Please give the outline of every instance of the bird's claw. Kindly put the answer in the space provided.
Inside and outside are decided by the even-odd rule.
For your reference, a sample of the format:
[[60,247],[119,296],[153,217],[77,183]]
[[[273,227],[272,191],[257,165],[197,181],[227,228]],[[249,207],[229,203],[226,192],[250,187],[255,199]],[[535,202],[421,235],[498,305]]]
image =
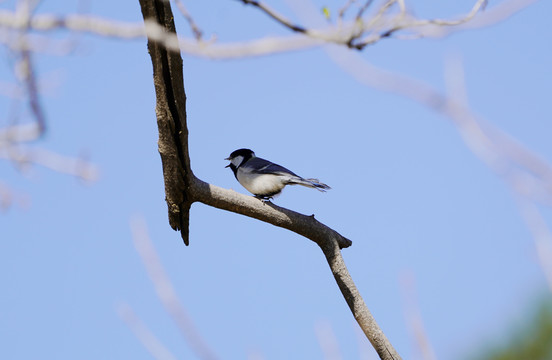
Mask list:
[[268,203],[273,198],[269,196],[265,196],[255,195],[254,197],[258,199],[264,204]]

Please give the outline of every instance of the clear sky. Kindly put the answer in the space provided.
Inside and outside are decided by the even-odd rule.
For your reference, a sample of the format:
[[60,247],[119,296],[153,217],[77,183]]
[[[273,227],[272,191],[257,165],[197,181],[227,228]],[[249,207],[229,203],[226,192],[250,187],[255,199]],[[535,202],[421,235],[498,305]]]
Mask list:
[[[157,137],[151,63],[144,40],[125,41],[78,35],[79,49],[69,57],[37,56],[37,72],[49,87],[42,99],[48,119],[48,133],[35,146],[70,156],[85,154],[100,170],[100,178],[91,185],[37,166],[22,172],[6,160],[0,163],[0,180],[28,204],[13,206],[0,215],[0,359],[147,359],[152,358],[117,314],[117,306],[126,302],[180,360],[195,356],[162,306],[133,245],[129,223],[134,216],[144,217],[152,240],[184,306],[208,344],[221,359],[316,359],[324,356],[316,334],[328,325],[336,336],[342,359],[372,359],[376,356],[360,333],[317,245],[287,230],[195,203],[190,218],[190,247],[168,225]],[[450,121],[421,104],[365,86],[336,65],[322,48],[256,58],[218,62],[184,55],[191,161],[195,174],[205,181],[246,194],[222,159],[243,146],[306,177],[318,177],[333,188],[325,194],[302,187],[286,188],[275,204],[316,217],[354,242],[343,253],[349,269],[372,313],[404,359],[420,358],[407,321],[408,304],[413,300],[418,305],[428,337],[439,359],[463,359],[479,353],[513,329],[547,289],[532,237],[521,217],[510,187],[469,150]],[[366,49],[360,56],[374,65],[420,79],[438,89],[444,89],[444,63],[451,54],[460,54],[465,69],[468,98],[473,109],[547,161],[552,163],[550,95],[552,91],[552,33],[549,20],[552,2],[540,1],[500,24],[439,39],[407,41],[388,39]],[[208,2],[184,2],[207,36],[215,33],[220,42],[289,34],[258,11],[234,1],[220,0]],[[90,14],[131,22],[142,21],[138,1],[112,2],[83,2]],[[407,1],[419,16],[449,17],[470,10],[473,1]],[[38,11],[64,13],[78,9],[77,2],[45,0]],[[0,80],[11,81],[11,56],[3,50]],[[0,100],[2,126],[6,122],[9,100]],[[189,28],[179,19],[179,33],[189,36]],[[414,299],[404,279],[415,279]],[[284,2],[273,5],[283,12],[292,14]],[[342,2],[330,1],[324,4],[337,10]],[[11,8],[13,2],[1,2],[1,9]]]

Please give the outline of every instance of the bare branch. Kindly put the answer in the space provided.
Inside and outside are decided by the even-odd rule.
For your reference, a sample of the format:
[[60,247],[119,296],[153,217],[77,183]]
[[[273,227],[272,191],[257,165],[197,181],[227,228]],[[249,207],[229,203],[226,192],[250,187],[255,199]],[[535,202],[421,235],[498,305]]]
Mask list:
[[[22,44],[6,34],[10,30],[22,30],[26,29],[41,32],[56,30],[64,30],[94,34],[102,36],[126,39],[148,38],[159,42],[169,49],[182,51],[190,55],[218,59],[240,58],[300,50],[320,46],[326,43],[334,43],[358,49],[374,44],[392,34],[401,38],[440,37],[455,31],[489,25],[495,23],[539,0],[507,0],[486,11],[485,15],[474,17],[483,7],[486,1],[478,0],[470,12],[461,19],[453,20],[438,19],[430,20],[422,20],[406,16],[404,0],[390,0],[385,2],[371,18],[341,24],[337,27],[327,26],[320,29],[307,29],[297,25],[260,2],[251,0],[245,0],[245,3],[258,8],[284,26],[295,32],[300,32],[302,36],[280,37],[271,37],[245,42],[217,44],[212,42],[197,41],[197,34],[194,39],[180,38],[171,33],[166,32],[155,22],[147,21],[143,24],[128,23],[104,19],[87,15],[73,14],[62,16],[47,14],[34,14],[28,19],[18,16],[16,12],[0,9],[0,42],[21,50]],[[44,38],[38,37],[29,48],[32,52],[33,46],[42,51],[47,51],[49,47],[44,47]],[[389,9],[397,3],[401,11],[397,14],[388,14]],[[408,30],[409,34],[395,35],[400,30]],[[71,45],[67,43],[62,49]]]
[[539,1],[540,0],[510,0],[506,1],[503,1],[492,7],[485,10],[485,15],[474,18],[471,22],[464,24],[460,27],[461,30],[470,29],[474,29],[489,26],[501,22],[531,5]]
[[199,28],[186,8],[181,0],[174,0],[177,7],[184,18],[185,18],[189,25],[196,40],[200,41],[202,37],[202,32]]
[[538,210],[536,203],[552,204],[552,166],[530,151],[499,129],[484,120],[469,108],[465,91],[463,70],[459,62],[448,63],[446,79],[449,94],[443,94],[427,84],[411,78],[377,68],[366,61],[356,54],[335,48],[327,48],[327,52],[334,62],[359,81],[374,88],[395,93],[411,99],[445,116],[456,126],[467,147],[511,187],[514,193],[521,198],[519,207],[522,215],[535,240],[541,266],[548,279],[552,278],[552,233]]
[[404,309],[406,320],[408,327],[421,355],[421,359],[426,360],[435,360],[436,358],[435,353],[426,333],[420,309],[418,303],[418,299],[415,282],[414,274],[410,271],[401,274],[401,284],[402,296],[404,304]]
[[541,212],[535,204],[519,196],[518,201],[518,206],[520,209],[522,217],[531,233],[533,237],[540,266],[546,278],[550,290],[552,291],[552,233]]
[[478,0],[471,9],[469,13],[459,19],[455,20],[440,19],[422,20],[413,22],[410,25],[406,24],[402,27],[411,27],[427,25],[432,24],[432,25],[447,26],[454,26],[462,24],[472,20],[478,12],[485,9],[488,0]]
[[[409,30],[415,37],[430,34],[428,29],[456,26],[470,22],[486,2],[479,0],[468,14],[459,20],[420,20],[406,16],[404,1],[391,0],[384,3],[375,16],[367,21],[358,21],[365,12],[362,7],[356,21],[338,28],[330,27],[313,30],[298,26],[258,1],[240,0],[245,4],[254,6],[301,36],[265,39],[239,44],[210,44],[178,38],[175,32],[170,7],[166,1],[152,5],[152,0],[142,0],[144,15],[144,25],[128,24],[80,15],[57,16],[32,14],[31,7],[19,9],[15,12],[0,10],[0,41],[8,44],[19,51],[33,51],[28,44],[28,32],[32,30],[44,31],[60,29],[124,38],[138,38],[147,36],[154,69],[154,78],[157,96],[157,115],[160,135],[159,148],[162,159],[170,223],[175,230],[181,230],[184,242],[188,242],[188,215],[191,204],[195,201],[256,218],[278,226],[287,228],[316,242],[323,251],[333,274],[355,318],[382,358],[399,358],[367,309],[344,264],[340,249],[351,245],[350,241],[310,216],[300,214],[210,185],[195,178],[190,167],[187,142],[185,95],[182,80],[182,61],[179,54],[180,48],[189,54],[218,58],[254,56],[319,46],[325,43],[334,43],[361,49],[401,30]],[[507,142],[507,138],[492,133],[482,125],[463,103],[440,94],[423,83],[419,88],[414,80],[390,77],[384,72],[362,71],[363,81],[375,83],[384,78],[380,88],[398,92],[422,102],[451,118],[459,128],[472,150],[498,168],[501,163],[493,158],[497,138]],[[43,114],[36,97],[36,81],[27,75],[27,87],[31,108],[37,121],[26,135],[18,133],[14,135],[23,139],[38,136],[43,132]],[[0,154],[21,164],[28,162],[24,153],[14,153],[12,149],[5,145]],[[58,168],[56,157],[49,154],[41,161],[52,168]],[[4,33],[14,31],[21,36],[14,42]],[[32,71],[30,55],[23,55],[24,64]],[[401,12],[397,15],[389,11],[397,3]],[[550,182],[537,176],[543,187]],[[9,139],[13,132],[6,130],[4,140]],[[41,162],[40,154],[31,156]],[[370,5],[368,0],[363,7]],[[351,71],[356,67],[345,69]]]
[[182,68],[182,60],[178,46],[178,38],[176,34],[173,15],[169,2],[160,0],[140,0],[141,9],[146,27],[151,27],[153,23],[157,23],[157,31],[161,34],[170,34],[169,39],[173,39],[176,49],[168,49],[160,43],[149,38],[148,47],[153,66],[156,97],[156,110],[159,135],[158,146],[162,161],[165,187],[166,200],[168,207],[170,225],[176,231],[180,230],[183,241],[188,246],[189,209],[192,203],[186,190],[189,186],[193,175],[190,165],[188,149],[188,136],[186,106],[186,94],[184,88]]
[[10,160],[23,169],[27,168],[31,165],[39,165],[54,171],[77,177],[86,181],[95,181],[98,177],[99,170],[87,161],[81,158],[66,157],[54,152],[44,149],[21,149],[21,147],[10,147],[4,148],[0,147],[0,159]]
[[354,331],[358,346],[359,360],[370,360],[379,359],[378,353],[374,353],[373,348],[369,342],[366,342],[366,336],[360,327],[354,324]]
[[32,111],[34,117],[38,128],[38,137],[40,137],[46,132],[46,122],[44,112],[40,103],[38,92],[37,83],[34,68],[32,64],[30,51],[26,50],[21,52],[21,66],[23,75],[23,79],[26,86],[27,94],[29,101],[29,106]]
[[381,329],[368,309],[353,280],[346,266],[337,242],[335,239],[328,239],[321,247],[336,281],[355,319],[374,348],[382,360],[399,360],[401,357],[389,341]]
[[23,98],[24,91],[21,87],[17,85],[12,83],[4,82],[0,81],[0,96],[9,97],[17,99],[19,99]]
[[[19,65],[22,80],[27,91],[27,96],[34,121],[30,123],[18,124],[17,114],[11,121],[11,125],[0,129],[0,159],[5,159],[11,161],[21,169],[25,170],[31,165],[39,165],[54,171],[74,176],[86,181],[95,181],[98,176],[98,169],[82,157],[68,157],[45,149],[28,147],[28,143],[35,141],[43,135],[46,127],[46,122],[40,102],[38,87],[31,60],[30,52],[24,51]],[[24,95],[16,93],[14,97],[19,98]],[[14,86],[18,91],[22,86]]]
[[214,59],[233,59],[237,58],[261,56],[277,53],[293,51],[312,48],[324,44],[324,40],[320,39],[315,39],[304,36],[294,36],[272,37],[243,42],[238,42],[226,44],[218,44],[192,41],[188,39],[180,39],[176,35],[166,32],[156,23],[146,19],[145,24],[146,32],[148,39],[158,42],[166,48],[172,50],[176,51],[180,50],[189,55]]
[[[356,320],[382,359],[401,359],[381,330],[366,306],[347,269],[341,254],[340,248],[350,246],[351,242],[333,230],[314,219],[314,215],[307,216],[282,208],[270,203],[266,204],[257,199],[211,185],[196,178],[192,172],[188,152],[188,136],[186,118],[186,98],[183,84],[182,61],[178,52],[169,51],[150,39],[148,43],[154,70],[154,80],[157,98],[157,106],[156,110],[160,137],[159,144],[163,165],[166,195],[169,211],[169,220],[173,229],[180,230],[186,245],[188,238],[189,211],[191,203],[198,201],[207,205],[245,215],[291,230],[316,242],[322,250],[339,287]],[[174,24],[169,3],[161,0],[140,0],[144,19],[150,22],[154,19],[167,29],[166,32],[174,33]]]
[[131,223],[131,228],[135,247],[142,259],[142,261],[155,288],[157,295],[167,312],[175,322],[184,337],[199,358],[204,359],[216,359],[217,357],[200,335],[192,320],[187,313],[181,303],[171,282],[164,269],[157,253],[148,235],[144,219],[134,219]]
[[366,0],[365,4],[361,7],[360,8],[356,16],[355,21],[357,21],[361,20],[364,13],[370,6],[373,2],[373,0]]
[[4,211],[10,207],[13,201],[13,195],[11,189],[7,186],[4,183],[0,182],[0,210]]
[[324,321],[319,323],[315,325],[315,333],[317,338],[323,354],[323,358],[326,360],[340,360],[343,358],[340,351],[337,339],[335,335],[329,322]]
[[254,6],[259,9],[267,15],[275,20],[279,23],[295,32],[303,33],[307,33],[307,30],[301,26],[295,25],[292,22],[268,7],[267,5],[255,0],[238,0],[245,4]]
[[379,327],[366,305],[345,265],[340,249],[351,245],[351,241],[345,238],[334,230],[317,221],[313,215],[306,216],[278,206],[271,203],[264,203],[252,197],[206,183],[196,178],[188,190],[192,199],[214,207],[252,217],[271,224],[288,229],[313,241],[319,245],[325,256],[336,281],[355,319],[382,359],[401,359]]
[[162,360],[175,360],[177,359],[154,334],[135,313],[128,304],[125,303],[118,306],[117,311],[121,318],[133,332],[138,339],[155,359]]
[[0,149],[4,148],[13,143],[29,142],[37,139],[40,135],[40,129],[36,123],[28,123],[30,124],[12,125],[4,128],[0,128]]
[[0,10],[0,28],[8,29],[23,30],[27,28],[30,30],[41,31],[66,30],[89,33],[106,37],[129,38],[143,38],[145,34],[143,24],[122,22],[118,21],[105,19],[88,15],[77,15],[77,14],[62,16],[58,16],[50,14],[41,14],[33,15],[28,21],[20,17],[16,16],[14,12],[6,10]]
[[329,47],[327,51],[333,61],[357,80],[374,88],[395,93],[404,96],[420,103],[444,115],[456,125],[466,144],[474,153],[499,175],[508,180],[509,184],[517,183],[517,179],[522,179],[528,176],[535,180],[530,183],[536,187],[534,199],[540,201],[550,201],[552,194],[552,167],[544,161],[498,129],[474,114],[465,101],[464,89],[462,71],[457,66],[452,70],[447,71],[450,95],[445,95],[423,82],[378,68],[367,62],[356,54]]
[[552,233],[536,203],[545,203],[552,204],[552,166],[533,154],[518,143],[495,128],[482,122],[478,117],[470,113],[468,105],[466,88],[464,82],[464,74],[462,64],[458,61],[449,63],[446,77],[450,95],[456,103],[451,105],[457,107],[457,112],[452,115],[469,147],[511,187],[517,199],[517,205],[522,217],[531,233],[535,243],[540,266],[545,275],[551,290],[552,288]]
[[224,189],[214,185],[206,183],[194,177],[190,183],[188,190],[193,201],[198,201],[210,206],[244,215],[250,217],[290,230],[311,240],[322,246],[330,238],[334,239],[340,248],[346,248],[352,245],[351,241],[325,225],[316,220],[314,214],[309,216],[298,213],[291,210],[280,207],[270,202],[265,203],[253,197],[244,195],[231,190]]
[[[478,12],[484,9],[487,3],[487,0],[478,0],[469,13],[457,20],[437,19],[420,20],[416,19],[399,21],[398,24],[384,32],[381,36],[382,38],[390,36],[396,32],[407,29],[410,31],[415,32],[416,28],[433,25],[439,28],[456,26],[464,24],[472,20]],[[420,32],[411,37],[413,38],[422,37],[424,33]],[[372,40],[365,44],[373,44]],[[429,32],[425,32],[426,36]],[[401,16],[404,19],[403,13]]]
[[357,0],[348,0],[346,4],[343,7],[342,6],[338,12],[338,20],[339,18],[342,22],[346,13],[349,9]]
[[14,205],[25,209],[29,207],[30,202],[29,198],[27,194],[21,193],[11,188],[6,184],[0,181],[0,211],[5,211]]
[[[442,27],[447,26],[454,26],[463,24],[471,20],[486,4],[488,0],[478,0],[470,12],[460,19],[456,20],[435,19],[425,20],[420,20],[410,17],[406,17],[404,1],[393,0],[389,0],[381,6],[376,15],[366,21],[362,20],[365,12],[372,3],[372,0],[366,0],[364,4],[360,6],[353,22],[342,27],[345,29],[351,29],[348,37],[337,36],[336,30],[330,31],[334,33],[329,36],[323,36],[321,31],[316,31],[311,29],[301,28],[301,32],[312,37],[324,39],[325,41],[338,43],[346,45],[350,48],[361,49],[391,35],[396,32],[406,29],[413,31],[419,27],[433,25]],[[247,0],[240,1],[254,5],[283,25],[295,31],[297,31],[289,21],[282,16],[276,13],[265,5],[257,1]],[[394,4],[399,4],[400,12],[396,15],[391,15],[384,19],[383,16]],[[349,1],[340,11],[340,28],[343,15],[353,2]],[[366,32],[368,35],[366,39],[359,40]],[[380,23],[384,26],[380,30]]]

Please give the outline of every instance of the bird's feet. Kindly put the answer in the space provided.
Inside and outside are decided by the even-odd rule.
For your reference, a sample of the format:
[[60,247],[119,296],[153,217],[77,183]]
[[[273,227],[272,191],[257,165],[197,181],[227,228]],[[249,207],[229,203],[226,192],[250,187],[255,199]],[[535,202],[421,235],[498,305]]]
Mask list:
[[272,196],[255,195],[254,197],[258,199],[265,204],[266,203],[270,202],[270,201],[272,198]]

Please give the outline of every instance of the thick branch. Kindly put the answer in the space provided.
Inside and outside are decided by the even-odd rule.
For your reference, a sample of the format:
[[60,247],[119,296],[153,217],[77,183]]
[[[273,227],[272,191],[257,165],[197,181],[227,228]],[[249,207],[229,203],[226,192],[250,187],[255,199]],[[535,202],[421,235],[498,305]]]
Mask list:
[[350,246],[352,242],[335,231],[315,219],[314,215],[308,216],[277,206],[271,203],[264,203],[255,198],[209,184],[197,179],[190,183],[190,194],[194,201],[198,201],[217,208],[234,212],[261,220],[290,230],[308,238],[318,244],[322,250],[327,260],[333,275],[355,319],[379,355],[381,359],[396,360],[401,358],[381,329],[368,309],[353,280],[346,266],[340,250]]
[[311,240],[322,246],[327,239],[335,239],[340,248],[346,248],[350,246],[352,242],[335,231],[315,219],[314,214],[309,216],[298,213],[278,206],[272,203],[265,203],[253,197],[244,195],[231,190],[224,189],[217,186],[206,183],[196,178],[190,183],[190,195],[193,201],[198,201],[210,206],[248,216],[290,230]]
[[338,245],[337,239],[329,237],[320,246],[327,260],[333,275],[355,319],[370,342],[382,360],[399,360],[401,358],[381,329],[368,309],[353,280],[346,266]]
[[[188,245],[189,210],[191,203],[188,198],[186,190],[188,179],[193,178],[188,151],[188,132],[186,122],[186,97],[184,89],[182,66],[182,59],[179,51],[170,50],[150,39],[148,43],[148,49],[152,60],[157,103],[156,110],[159,135],[158,147],[162,160],[166,199],[169,215],[169,223],[174,230],[180,230],[184,243]],[[173,15],[168,1],[153,0],[140,0],[144,21],[153,20],[162,26],[168,34],[176,35]]]

